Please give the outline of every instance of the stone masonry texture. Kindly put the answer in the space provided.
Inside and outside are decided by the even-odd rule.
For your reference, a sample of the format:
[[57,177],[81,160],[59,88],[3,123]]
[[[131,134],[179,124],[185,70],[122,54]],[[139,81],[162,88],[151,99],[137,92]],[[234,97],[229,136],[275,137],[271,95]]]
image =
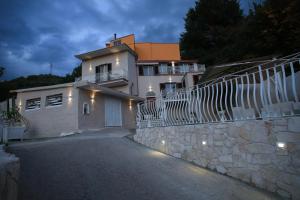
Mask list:
[[[147,146],[165,153],[194,163],[198,165],[241,180],[280,195],[284,198],[291,199],[300,199],[300,117],[289,117],[285,118],[264,120],[254,120],[231,122],[204,124],[190,125],[167,127],[155,127],[142,129],[138,129],[134,139],[136,141]],[[278,147],[280,143],[284,147]]]

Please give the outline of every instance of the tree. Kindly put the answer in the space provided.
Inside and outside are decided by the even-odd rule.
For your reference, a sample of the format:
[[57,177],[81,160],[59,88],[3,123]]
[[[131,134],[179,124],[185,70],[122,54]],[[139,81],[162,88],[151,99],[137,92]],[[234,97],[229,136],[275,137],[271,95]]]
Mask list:
[[5,68],[0,66],[0,77],[2,77],[4,73],[5,69]]
[[218,62],[228,61],[228,57],[232,59],[237,53],[234,41],[239,33],[239,27],[243,20],[243,16],[237,0],[198,0],[195,5],[195,7],[190,9],[187,14],[185,20],[185,32],[181,34],[180,43],[183,58],[188,59],[197,59],[206,64],[212,64]]
[[260,56],[271,54],[281,54],[285,55],[299,51],[300,45],[300,0],[287,0],[283,1],[279,0],[266,0],[261,4],[254,4],[253,8],[246,19],[247,26],[243,34],[245,38],[247,38],[246,44],[248,52],[255,55]]
[[197,59],[201,62],[208,65],[270,55],[287,55],[299,51],[300,47],[300,0],[253,0],[253,5],[250,10],[248,16],[243,16],[237,0],[198,0],[194,8],[190,9],[187,14],[185,20],[185,32],[181,34],[180,42],[181,46],[182,56],[187,59]]
[[65,79],[66,82],[74,82],[76,78],[81,77],[82,71],[82,64],[79,65],[73,69],[72,73],[70,74],[66,74]]

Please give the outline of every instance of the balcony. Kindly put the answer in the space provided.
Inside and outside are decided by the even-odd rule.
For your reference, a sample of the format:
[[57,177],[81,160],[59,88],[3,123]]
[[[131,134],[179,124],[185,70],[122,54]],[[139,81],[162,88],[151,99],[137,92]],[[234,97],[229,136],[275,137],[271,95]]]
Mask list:
[[146,65],[144,66],[140,65],[140,70],[139,74],[143,76],[147,76],[166,75],[183,75],[187,73],[204,73],[205,71],[205,65],[193,64],[194,65],[188,64],[182,64],[174,66],[171,66],[166,64],[162,64],[160,65]]
[[93,75],[88,76],[84,76],[80,79],[83,80],[88,81],[92,83],[96,83],[102,86],[107,87],[113,87],[124,86],[128,84],[128,74],[127,70],[121,69],[119,70],[113,70],[109,72],[97,73]]

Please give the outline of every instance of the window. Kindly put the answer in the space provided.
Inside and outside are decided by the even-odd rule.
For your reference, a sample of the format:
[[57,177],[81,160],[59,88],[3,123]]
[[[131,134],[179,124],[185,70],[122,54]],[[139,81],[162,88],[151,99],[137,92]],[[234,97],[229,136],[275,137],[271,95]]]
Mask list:
[[146,76],[154,76],[155,75],[154,70],[154,66],[143,66],[143,75]]
[[90,114],[90,108],[88,103],[83,103],[83,114],[86,115]]
[[99,82],[106,81],[110,80],[110,74],[112,70],[112,64],[110,63],[106,63],[108,64],[103,64],[95,67],[96,77],[96,82]]
[[56,95],[47,96],[46,99],[46,106],[55,106],[62,105],[63,101],[63,95],[61,94],[54,94]]
[[167,64],[161,64],[159,67],[159,73],[162,74],[168,74],[168,68],[169,68]]
[[182,88],[182,83],[163,83],[161,84],[160,85],[160,90],[166,95],[171,94],[176,92],[176,90]]
[[39,109],[41,105],[41,98],[36,98],[32,99],[26,100],[26,104],[25,109],[28,110]]
[[183,64],[179,66],[179,69],[180,73],[185,73],[190,71],[189,68],[190,68],[189,64]]

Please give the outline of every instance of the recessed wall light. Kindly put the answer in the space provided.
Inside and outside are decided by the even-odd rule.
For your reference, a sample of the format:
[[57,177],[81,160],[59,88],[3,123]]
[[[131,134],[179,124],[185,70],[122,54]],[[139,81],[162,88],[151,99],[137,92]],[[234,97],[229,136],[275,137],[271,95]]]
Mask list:
[[278,148],[282,148],[282,149],[286,147],[286,144],[282,142],[277,142],[277,146]]

